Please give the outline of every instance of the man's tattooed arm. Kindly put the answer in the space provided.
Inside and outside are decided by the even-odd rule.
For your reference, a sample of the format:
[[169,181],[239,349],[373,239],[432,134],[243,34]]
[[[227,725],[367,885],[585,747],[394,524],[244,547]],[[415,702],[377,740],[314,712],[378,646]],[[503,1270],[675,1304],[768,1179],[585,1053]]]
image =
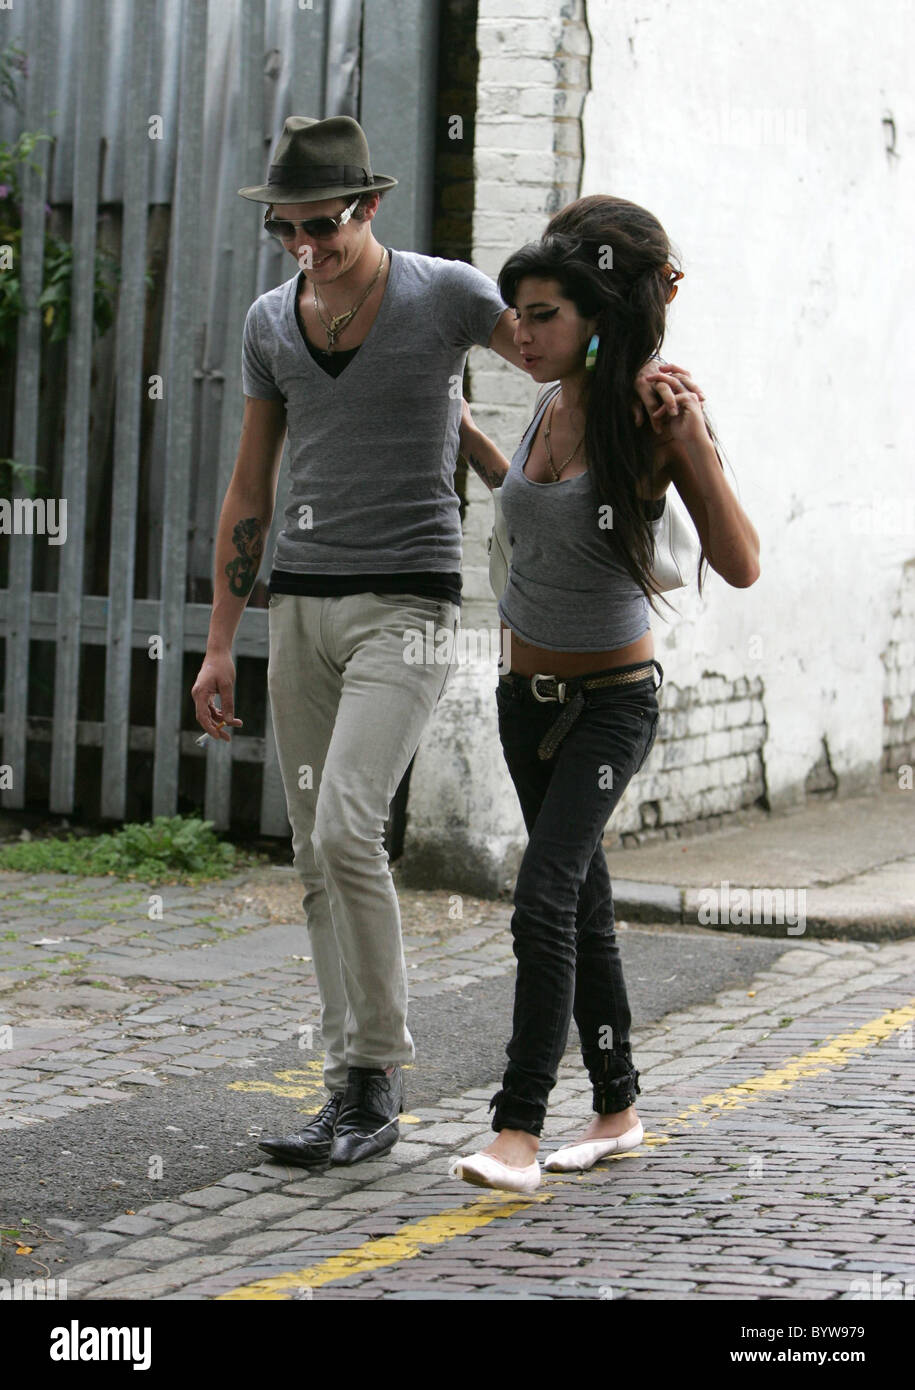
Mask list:
[[459,437],[461,453],[490,491],[500,487],[510,466],[509,461],[499,450],[495,444],[474,424],[468,402],[463,398]]
[[471,450],[464,453],[465,457],[470,465],[490,490],[500,487],[504,479],[506,470],[498,467],[479,457],[475,450]]
[[238,553],[225,567],[230,594],[238,598],[246,598],[250,593],[256,580],[263,554],[264,543],[262,522],[256,517],[250,517],[238,522],[233,528],[232,541]]

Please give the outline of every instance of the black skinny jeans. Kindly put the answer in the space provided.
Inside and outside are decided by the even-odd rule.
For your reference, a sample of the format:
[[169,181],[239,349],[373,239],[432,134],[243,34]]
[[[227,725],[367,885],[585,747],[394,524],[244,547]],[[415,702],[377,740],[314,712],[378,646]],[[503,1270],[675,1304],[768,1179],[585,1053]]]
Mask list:
[[[652,663],[660,675],[657,686],[650,674],[641,681],[584,692],[585,707],[549,761],[538,758],[538,744],[563,709],[560,703],[536,701],[528,682],[509,684],[500,680],[496,695],[502,749],[519,798],[529,838],[518,875],[511,926],[518,965],[511,1041],[502,1088],[492,1099],[493,1129],[513,1128],[539,1136],[574,1016],[580,1035],[582,1056],[594,1088],[594,1111],[609,1114],[627,1109],[640,1091],[629,1039],[631,1016],[616,937],[611,884],[602,843],[604,828],[631,778],[639,771],[655,742],[659,713],[656,693],[664,679],[661,665],[644,661],[613,669],[624,671]],[[568,694],[574,694],[581,680],[566,681]]]

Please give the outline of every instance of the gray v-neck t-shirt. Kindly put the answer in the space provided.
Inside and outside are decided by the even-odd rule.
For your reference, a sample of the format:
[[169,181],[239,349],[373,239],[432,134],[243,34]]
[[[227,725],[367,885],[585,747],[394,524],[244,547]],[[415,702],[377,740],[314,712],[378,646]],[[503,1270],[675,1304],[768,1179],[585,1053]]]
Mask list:
[[274,567],[287,572],[331,576],[460,570],[462,552],[459,501],[453,485],[458,450],[463,371],[470,345],[487,345],[505,306],[493,281],[468,263],[394,250],[379,313],[359,350],[338,377],[329,377],[313,359],[302,339],[294,311],[298,274],[252,303],[245,322],[242,362],[244,395],[286,402],[290,487],[273,559]]

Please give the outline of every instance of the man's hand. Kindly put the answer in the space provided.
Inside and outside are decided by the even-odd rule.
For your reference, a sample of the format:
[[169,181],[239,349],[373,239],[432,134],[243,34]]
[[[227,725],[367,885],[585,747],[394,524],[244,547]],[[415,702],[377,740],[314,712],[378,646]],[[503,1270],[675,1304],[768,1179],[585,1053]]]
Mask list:
[[[197,722],[212,738],[230,741],[230,736],[220,725],[240,727],[244,721],[234,716],[233,694],[235,679],[235,667],[229,652],[208,652],[205,658],[191,693],[195,704]],[[221,709],[216,707],[214,700],[216,693],[221,697]]]
[[676,377],[688,391],[695,393],[701,402],[705,400],[704,394],[689,374],[689,370],[666,362],[656,357],[645,363],[635,380],[635,388],[638,398],[633,403],[633,412],[636,424],[640,426],[644,422],[646,410],[655,433],[662,434],[664,427],[664,412],[659,409],[663,406],[670,407],[674,402],[674,393],[669,384],[664,381],[664,375]]
[[669,371],[648,374],[648,380],[652,381],[657,391],[663,391],[670,398],[651,412],[652,423],[655,428],[660,424],[679,445],[686,446],[711,442],[703,414],[702,404],[697,390],[690,391],[679,375]]

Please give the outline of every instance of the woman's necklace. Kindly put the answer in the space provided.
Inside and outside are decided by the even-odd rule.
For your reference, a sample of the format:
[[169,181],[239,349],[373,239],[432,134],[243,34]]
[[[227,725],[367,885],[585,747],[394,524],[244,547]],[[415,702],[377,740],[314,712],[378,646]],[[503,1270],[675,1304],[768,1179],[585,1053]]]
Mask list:
[[341,314],[331,317],[330,324],[325,320],[321,312],[318,299],[316,283],[313,281],[314,304],[317,315],[325,330],[327,338],[327,354],[331,354],[334,349],[335,341],[352,319],[373,289],[380,275],[385,263],[386,255],[386,248],[382,248],[382,255],[377,269],[367,288],[353,307]]
[[553,397],[550,407],[544,434],[544,439],[548,462],[555,483],[559,481],[562,473],[583,443],[584,434],[578,441],[571,452],[557,470],[552,455],[550,443],[552,416],[557,397]]

